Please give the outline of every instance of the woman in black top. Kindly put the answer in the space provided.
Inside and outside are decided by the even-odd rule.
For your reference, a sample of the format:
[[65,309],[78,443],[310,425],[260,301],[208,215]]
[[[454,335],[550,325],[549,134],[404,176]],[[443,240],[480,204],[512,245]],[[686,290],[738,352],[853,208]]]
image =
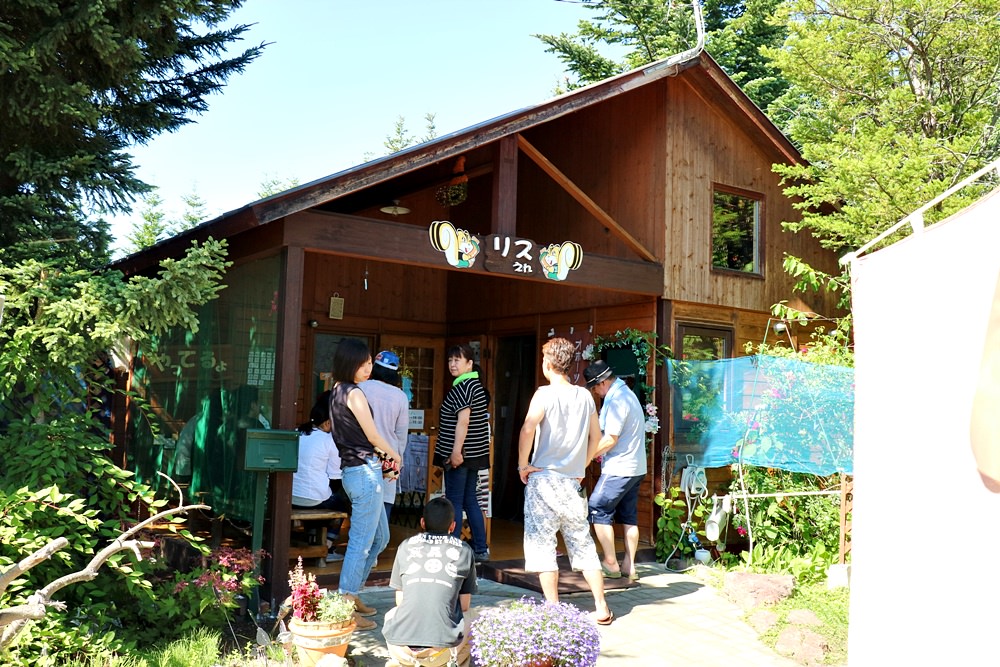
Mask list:
[[[332,373],[335,384],[331,392],[330,407],[332,434],[341,458],[343,488],[349,496],[352,506],[348,545],[339,581],[339,591],[354,600],[357,612],[363,616],[372,616],[376,612],[357,597],[378,556],[389,542],[389,530],[383,506],[382,486],[382,466],[375,450],[379,449],[401,467],[401,456],[377,431],[367,399],[357,384],[369,378],[372,368],[372,358],[367,345],[358,339],[345,339],[339,343],[335,354]],[[376,624],[365,619],[356,618],[359,630],[373,628]]]

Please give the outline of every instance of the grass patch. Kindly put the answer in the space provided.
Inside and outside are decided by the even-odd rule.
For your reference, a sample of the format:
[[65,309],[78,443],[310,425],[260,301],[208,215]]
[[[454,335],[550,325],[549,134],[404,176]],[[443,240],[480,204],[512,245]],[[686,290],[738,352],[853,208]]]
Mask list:
[[842,665],[847,663],[847,652],[849,588],[843,587],[830,590],[824,585],[811,585],[795,589],[793,595],[768,608],[777,614],[778,619],[776,625],[760,636],[761,640],[773,648],[780,632],[789,625],[787,618],[789,611],[805,609],[812,611],[822,623],[822,626],[808,628],[826,638],[828,650],[823,663],[830,665]]

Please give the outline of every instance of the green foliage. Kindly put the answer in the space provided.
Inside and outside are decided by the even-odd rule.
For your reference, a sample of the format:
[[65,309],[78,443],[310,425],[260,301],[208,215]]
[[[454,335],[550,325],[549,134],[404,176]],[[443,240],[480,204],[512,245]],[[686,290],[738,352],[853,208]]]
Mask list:
[[129,657],[130,662],[123,662],[120,667],[196,667],[220,664],[222,638],[219,631],[203,627],[194,627],[182,636],[162,646],[151,650],[138,652]]
[[[787,194],[801,198],[802,222],[786,223],[788,230],[810,230],[826,247],[839,251],[858,247],[1000,154],[1000,134],[996,131],[1000,95],[1000,3],[996,0],[962,0],[951,3],[905,0],[890,3],[844,0],[820,3],[798,0],[786,4],[777,17],[788,24],[789,36],[784,46],[763,48],[792,86],[781,101],[785,128],[809,164],[774,167],[784,179]],[[928,212],[928,222],[939,220],[978,197],[982,189],[971,188]]]
[[[401,151],[413,145],[430,141],[437,137],[436,120],[436,114],[429,112],[424,114],[425,126],[425,135],[420,138],[415,137],[406,127],[406,118],[399,115],[394,123],[392,134],[387,135],[383,143],[388,155]],[[375,154],[371,152],[366,152],[363,157],[366,162],[375,159]]]
[[[827,567],[838,561],[840,528],[839,519],[839,494],[806,496],[777,495],[773,497],[753,498],[735,503],[730,529],[742,537],[752,533],[752,551],[741,553],[741,559],[752,571],[792,573],[800,585],[825,581]],[[824,490],[836,485],[841,479],[836,475],[826,478],[774,469],[743,466],[743,478],[748,494],[775,494]],[[734,479],[729,488],[733,491],[740,491],[738,471],[734,465]],[[749,507],[749,526],[746,512],[744,507]]]
[[293,177],[288,179],[268,178],[263,181],[260,185],[256,195],[259,199],[263,199],[296,187],[300,184],[299,180]]
[[108,258],[108,227],[105,221],[87,221],[86,213],[128,212],[135,195],[147,192],[148,186],[136,178],[128,146],[145,143],[162,132],[175,130],[208,108],[206,98],[222,89],[229,77],[240,72],[262,52],[263,44],[228,58],[227,49],[242,39],[248,25],[218,28],[242,4],[241,0],[170,1],[150,3],[112,3],[90,0],[68,3],[51,0],[17,0],[4,4],[0,36],[0,156],[0,263],[8,265],[26,258],[57,260],[65,267],[99,268]]
[[[556,54],[576,80],[566,82],[570,90],[631,70],[694,47],[698,41],[691,3],[662,0],[596,0],[587,4],[597,17],[592,21],[580,21],[576,35],[534,35],[547,46],[547,52]],[[764,109],[785,91],[787,85],[776,68],[760,55],[761,45],[780,46],[786,32],[783,25],[770,21],[780,0],[750,0],[739,2],[708,0],[703,4],[707,50],[757,105]],[[600,54],[597,47],[602,43],[626,52],[621,63]]]
[[179,218],[169,219],[163,208],[164,201],[155,190],[141,199],[146,206],[141,212],[141,222],[134,222],[127,238],[130,244],[129,252],[135,252],[152,246],[158,242],[192,228],[202,222],[206,216],[205,211],[206,203],[196,192],[181,196],[185,209]]
[[[16,562],[55,537],[65,537],[71,544],[28,572],[0,595],[0,609],[23,602],[27,594],[67,573],[82,569],[99,549],[119,535],[136,506],[155,511],[165,505],[147,486],[136,483],[131,473],[118,467],[110,457],[109,402],[117,388],[107,351],[114,348],[125,359],[130,353],[125,341],[144,341],[174,325],[198,329],[194,309],[216,296],[225,266],[225,244],[211,240],[191,248],[184,257],[163,263],[159,277],[124,278],[119,272],[63,271],[33,259],[11,267],[0,266],[0,285],[7,298],[0,336],[0,492],[5,500],[0,503],[0,565]],[[76,583],[59,592],[67,611],[50,610],[45,620],[34,623],[4,655],[3,664],[48,664],[46,660],[74,661],[117,647],[126,637],[117,633],[119,611],[135,594],[148,595],[147,562],[135,563],[130,552],[113,555],[96,580]]]
[[695,550],[690,539],[693,530],[704,538],[704,530],[696,530],[695,526],[701,524],[710,508],[698,498],[691,501],[690,518],[688,504],[681,496],[681,488],[672,486],[669,491],[669,497],[663,493],[656,494],[653,502],[661,508],[661,515],[657,520],[657,527],[655,541],[656,557],[658,561],[663,562],[672,557],[691,558]]
[[655,342],[657,334],[651,331],[642,331],[632,328],[626,328],[608,336],[598,335],[594,336],[593,341],[584,351],[582,355],[585,360],[597,360],[602,358],[602,352],[608,349],[629,349],[636,358],[637,372],[635,391],[649,401],[655,388],[646,382],[648,375],[648,366],[651,360],[655,366],[659,366],[672,356],[672,352],[668,346],[658,346]]
[[320,599],[317,612],[317,616],[318,620],[331,622],[343,622],[351,619],[355,611],[355,603],[350,599],[336,591],[327,591]]
[[179,569],[166,565],[161,559],[154,559],[154,567],[146,574],[151,586],[151,594],[118,608],[118,619],[129,631],[129,637],[137,646],[147,646],[177,640],[201,628],[223,631],[238,605],[238,595],[249,599],[260,584],[259,564],[263,551],[255,556],[246,548],[234,549],[225,546],[211,552],[202,545],[196,545],[202,553],[193,562]]

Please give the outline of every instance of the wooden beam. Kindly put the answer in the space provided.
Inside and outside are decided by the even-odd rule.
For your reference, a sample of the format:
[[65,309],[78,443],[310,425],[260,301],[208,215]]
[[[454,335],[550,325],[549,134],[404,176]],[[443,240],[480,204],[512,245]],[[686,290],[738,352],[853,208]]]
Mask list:
[[[282,305],[275,369],[278,403],[274,421],[277,428],[294,429],[297,417],[296,402],[298,391],[299,356],[301,335],[302,291],[305,251],[300,247],[285,247],[282,254],[281,289],[281,300]],[[270,597],[282,600],[289,594],[286,575],[291,524],[289,514],[291,499],[292,473],[271,473],[268,497],[268,510],[270,515],[269,548],[271,555],[268,579]]]
[[521,150],[552,178],[601,223],[613,233],[621,239],[642,258],[649,262],[657,262],[657,257],[646,248],[567,177],[550,161],[521,135],[518,135],[518,144]]
[[493,173],[492,233],[509,236],[516,236],[517,182],[517,163],[518,149],[515,137],[509,136],[498,140],[498,154],[496,160],[496,168]]
[[[294,214],[285,219],[284,245],[301,247],[314,251],[460,272],[493,275],[504,278],[550,284],[555,282],[544,277],[541,272],[513,275],[489,273],[485,267],[485,261],[476,261],[472,267],[455,268],[448,264],[444,254],[434,249],[430,242],[428,227],[340,214],[320,212],[310,210]],[[581,267],[569,273],[565,284],[654,296],[661,296],[663,292],[663,269],[661,264],[588,254],[585,247]]]

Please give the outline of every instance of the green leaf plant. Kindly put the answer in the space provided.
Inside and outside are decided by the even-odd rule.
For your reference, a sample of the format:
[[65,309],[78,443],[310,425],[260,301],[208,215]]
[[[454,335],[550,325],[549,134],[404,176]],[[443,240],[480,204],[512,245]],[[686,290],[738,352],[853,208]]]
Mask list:
[[[70,573],[85,570],[95,557],[134,528],[136,514],[155,515],[167,510],[166,503],[112,458],[111,403],[125,393],[118,389],[122,364],[127,363],[136,344],[177,325],[197,330],[196,308],[216,297],[227,265],[225,243],[210,239],[192,246],[182,258],[162,262],[158,275],[127,278],[118,271],[63,270],[49,263],[29,259],[14,266],[0,266],[0,290],[6,298],[0,329],[0,536],[0,572],[7,572],[56,540],[62,545],[0,587],[0,610],[28,605],[28,598]],[[1,626],[0,665],[78,664],[129,642],[128,628],[121,625],[122,609],[134,606],[135,595],[150,595],[149,560],[135,561],[116,550],[101,562],[116,575],[86,576],[58,589],[60,605],[26,620]],[[182,523],[174,529],[183,534]]]

